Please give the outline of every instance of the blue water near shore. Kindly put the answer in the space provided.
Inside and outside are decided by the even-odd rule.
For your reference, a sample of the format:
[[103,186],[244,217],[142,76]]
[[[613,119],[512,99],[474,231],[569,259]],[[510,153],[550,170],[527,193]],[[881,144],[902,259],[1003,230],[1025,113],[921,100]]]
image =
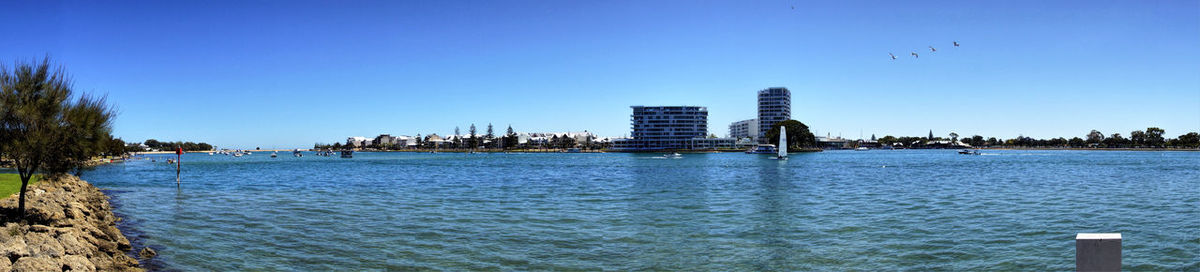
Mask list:
[[188,154],[184,159],[182,189],[176,189],[174,166],[147,160],[102,166],[83,174],[83,178],[109,191],[123,220],[122,229],[135,243],[159,250],[153,265],[166,270],[318,270],[719,270],[723,271],[766,270],[978,270],[1037,271],[1074,269],[1074,235],[1081,232],[1122,232],[1124,267],[1133,270],[1200,270],[1200,152],[1036,151],[985,151],[983,156],[958,155],[952,150],[905,150],[901,151],[837,151],[794,155],[790,161],[776,161],[759,154],[685,154],[682,159],[661,159],[652,154],[478,154],[356,153],[353,159],[314,156],[269,158],[265,152],[242,158]]

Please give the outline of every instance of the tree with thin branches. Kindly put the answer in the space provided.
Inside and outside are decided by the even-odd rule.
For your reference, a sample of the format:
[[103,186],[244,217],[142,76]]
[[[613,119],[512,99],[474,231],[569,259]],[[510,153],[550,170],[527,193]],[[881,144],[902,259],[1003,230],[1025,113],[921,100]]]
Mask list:
[[24,218],[26,191],[30,179],[38,172],[51,176],[65,174],[82,166],[91,158],[103,152],[105,144],[112,139],[111,126],[116,111],[107,104],[105,97],[95,97],[85,94],[74,96],[70,79],[62,67],[53,65],[47,57],[40,62],[17,62],[13,68],[0,66],[0,156],[12,160],[21,181],[18,209],[18,216]]

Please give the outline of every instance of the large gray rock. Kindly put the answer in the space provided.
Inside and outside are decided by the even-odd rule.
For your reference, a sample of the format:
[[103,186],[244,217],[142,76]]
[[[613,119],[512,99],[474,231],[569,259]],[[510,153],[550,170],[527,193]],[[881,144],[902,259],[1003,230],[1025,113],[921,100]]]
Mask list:
[[11,271],[12,265],[11,261],[7,258],[0,258],[0,271]]
[[65,250],[61,244],[57,240],[45,233],[28,233],[25,237],[28,246],[33,256],[43,256],[54,257],[56,258],[65,255]]
[[24,257],[32,255],[32,253],[30,249],[26,243],[23,236],[10,237],[9,239],[0,246],[0,257],[3,257],[9,259]]
[[74,232],[66,232],[59,235],[58,238],[64,249],[66,254],[79,255],[89,255],[98,249],[95,246],[81,241]]
[[97,271],[95,265],[89,260],[86,257],[77,255],[67,255],[62,258],[63,268],[70,271]]
[[138,254],[139,258],[144,259],[148,259],[157,256],[157,252],[149,247],[145,247]]
[[44,256],[37,257],[26,257],[18,259],[12,266],[12,271],[35,271],[39,272],[50,271],[62,271],[62,264],[59,260]]

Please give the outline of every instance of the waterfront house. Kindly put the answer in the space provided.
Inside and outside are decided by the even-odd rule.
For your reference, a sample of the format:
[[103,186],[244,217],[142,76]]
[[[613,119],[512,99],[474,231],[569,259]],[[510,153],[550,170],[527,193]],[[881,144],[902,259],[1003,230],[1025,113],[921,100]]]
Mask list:
[[368,145],[370,140],[365,137],[356,136],[354,137],[348,137],[345,145],[355,147],[362,147],[366,145]]
[[380,134],[379,136],[375,137],[372,141],[372,145],[378,147],[388,146],[392,145],[394,141],[394,137],[393,137],[389,134]]

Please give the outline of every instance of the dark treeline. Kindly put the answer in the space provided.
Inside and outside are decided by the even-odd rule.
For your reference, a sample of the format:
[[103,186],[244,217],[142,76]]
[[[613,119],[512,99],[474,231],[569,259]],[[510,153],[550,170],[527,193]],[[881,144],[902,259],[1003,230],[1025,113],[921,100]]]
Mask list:
[[[213,146],[207,143],[181,142],[163,142],[153,139],[149,139],[143,142],[147,149],[162,151],[173,151],[180,147],[185,151],[209,151],[213,150]],[[137,149],[141,149],[141,147],[135,144],[130,148]],[[146,151],[144,150],[131,150],[134,152]]]
[[931,132],[928,137],[903,137],[885,136],[876,140],[882,145],[900,145],[904,146],[923,145],[932,141],[945,141],[960,142],[977,147],[1035,147],[1058,148],[1200,148],[1200,134],[1193,132],[1186,133],[1174,138],[1165,138],[1165,130],[1155,127],[1151,127],[1144,130],[1138,130],[1130,132],[1128,137],[1118,133],[1107,135],[1097,130],[1093,130],[1082,137],[1041,139],[1022,136],[1010,139],[1001,139],[976,135],[959,139],[957,134],[951,133],[950,138],[934,137]]
[[439,148],[452,149],[503,149],[507,150],[526,149],[557,149],[578,148],[586,150],[608,148],[611,144],[607,142],[600,142],[590,136],[576,138],[565,135],[533,133],[535,135],[526,135],[523,144],[520,137],[510,125],[503,134],[497,135],[490,123],[484,133],[479,133],[473,123],[469,128],[467,134],[460,137],[453,136],[461,135],[459,128],[455,128],[454,135],[447,136],[440,136],[435,134],[425,135],[418,134],[413,138],[414,144],[394,142],[389,142],[385,139],[377,138],[358,145],[353,145],[349,143],[338,143],[330,144],[318,143],[314,144],[314,149],[327,149],[338,150],[358,148],[363,149],[388,150],[423,149],[435,149]]

